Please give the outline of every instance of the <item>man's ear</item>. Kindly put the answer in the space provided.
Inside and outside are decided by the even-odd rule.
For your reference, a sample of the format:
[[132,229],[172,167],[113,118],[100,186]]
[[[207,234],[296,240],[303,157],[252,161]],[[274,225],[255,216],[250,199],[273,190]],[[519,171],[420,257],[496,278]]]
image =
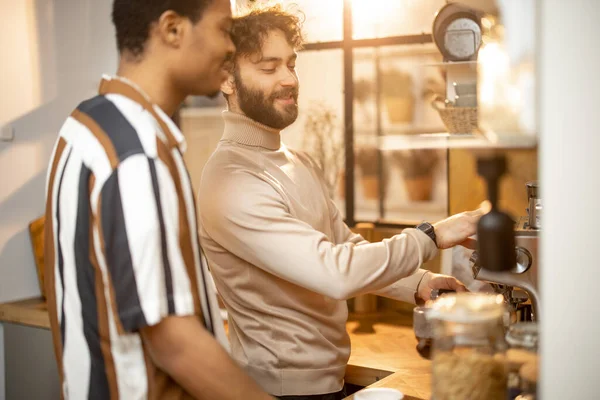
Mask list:
[[160,17],[154,28],[163,43],[173,47],[179,47],[182,43],[186,26],[186,19],[172,10],[167,10]]
[[235,79],[233,75],[234,74],[229,73],[227,78],[221,85],[221,91],[227,95],[232,95],[235,91]]

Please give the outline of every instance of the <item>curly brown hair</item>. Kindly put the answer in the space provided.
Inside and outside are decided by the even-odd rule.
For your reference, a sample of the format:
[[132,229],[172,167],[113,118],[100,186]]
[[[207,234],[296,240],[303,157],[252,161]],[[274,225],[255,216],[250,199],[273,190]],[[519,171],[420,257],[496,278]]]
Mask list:
[[253,55],[261,52],[263,43],[270,32],[274,30],[279,30],[283,32],[288,42],[293,48],[297,50],[301,49],[303,42],[302,25],[304,21],[304,14],[299,10],[292,11],[295,7],[290,4],[286,10],[281,4],[269,4],[261,6],[253,6],[245,12],[235,17],[233,23],[231,32],[232,39],[236,47],[235,57]]

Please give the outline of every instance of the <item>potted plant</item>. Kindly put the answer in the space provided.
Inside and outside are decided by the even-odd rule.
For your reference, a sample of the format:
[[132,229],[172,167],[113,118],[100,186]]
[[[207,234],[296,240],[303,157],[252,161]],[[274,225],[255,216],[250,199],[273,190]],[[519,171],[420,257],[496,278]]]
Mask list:
[[433,149],[418,149],[414,150],[405,150],[395,151],[390,154],[393,163],[399,167],[402,173],[408,197],[412,201],[430,201],[432,197],[433,179],[433,172],[439,160],[437,151]]
[[[374,147],[362,147],[355,152],[355,162],[361,172],[361,184],[364,197],[368,199],[377,199],[379,196],[379,184],[380,184],[378,172],[378,149]],[[387,175],[384,168],[383,175],[383,181],[384,189],[387,182]]]
[[374,85],[372,81],[365,78],[360,78],[355,81],[353,88],[354,97],[355,101],[359,104],[363,104],[373,96],[374,90]]
[[381,80],[381,93],[386,106],[389,120],[393,123],[410,123],[414,120],[415,97],[413,89],[413,78],[410,73],[397,69],[393,68],[388,70],[382,71]]
[[369,101],[371,100],[374,95],[375,86],[373,81],[365,78],[360,78],[355,81],[353,87],[354,101],[358,112],[357,114],[364,116],[364,123],[371,124],[373,116],[369,106],[370,105]]
[[332,198],[336,187],[340,178],[343,162],[344,149],[342,136],[337,125],[337,116],[331,107],[321,102],[313,102],[309,108],[304,124],[304,135],[303,146],[316,162],[321,170],[330,195]]

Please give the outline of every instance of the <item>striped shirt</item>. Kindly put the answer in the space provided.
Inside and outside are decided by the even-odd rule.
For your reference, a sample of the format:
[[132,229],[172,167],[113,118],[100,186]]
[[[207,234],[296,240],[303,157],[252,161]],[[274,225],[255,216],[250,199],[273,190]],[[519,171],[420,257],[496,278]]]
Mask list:
[[198,238],[196,212],[193,192],[182,154],[185,149],[185,139],[174,123],[133,84],[121,78],[102,77],[99,95],[80,104],[62,126],[52,156],[47,177],[45,227],[46,290],[55,350],[62,384],[62,397],[69,399],[142,399],[185,398],[189,396],[176,382],[153,364],[139,334],[140,328],[158,324],[164,317],[198,315],[227,349],[227,343],[212,282],[202,256]]

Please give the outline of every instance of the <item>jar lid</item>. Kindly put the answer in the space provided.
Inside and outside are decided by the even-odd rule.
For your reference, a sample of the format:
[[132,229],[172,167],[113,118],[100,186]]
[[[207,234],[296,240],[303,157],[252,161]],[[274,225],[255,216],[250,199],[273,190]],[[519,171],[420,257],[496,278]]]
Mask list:
[[427,319],[436,319],[453,322],[466,323],[485,322],[503,317],[505,309],[504,300],[503,296],[498,294],[479,293],[463,292],[464,293],[448,294],[436,300],[431,306],[431,310],[427,315]]

